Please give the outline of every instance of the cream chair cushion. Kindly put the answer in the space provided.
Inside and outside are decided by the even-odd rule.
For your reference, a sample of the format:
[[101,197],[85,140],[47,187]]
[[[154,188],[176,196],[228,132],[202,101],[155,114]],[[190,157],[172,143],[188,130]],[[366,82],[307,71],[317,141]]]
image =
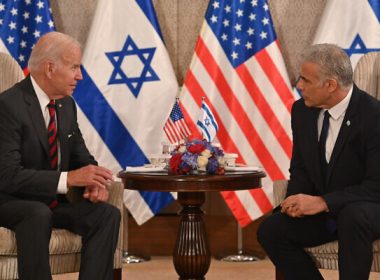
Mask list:
[[353,79],[358,87],[380,100],[380,52],[371,52],[362,56],[355,67]]
[[16,83],[22,80],[24,77],[23,70],[22,72],[21,68],[13,58],[9,55],[5,53],[0,53],[0,93],[14,85]]

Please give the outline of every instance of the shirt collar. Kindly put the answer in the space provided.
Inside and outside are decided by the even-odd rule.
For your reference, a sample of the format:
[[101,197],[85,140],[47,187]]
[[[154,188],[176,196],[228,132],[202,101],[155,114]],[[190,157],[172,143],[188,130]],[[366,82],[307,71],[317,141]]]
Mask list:
[[42,90],[32,76],[30,76],[33,87],[35,91],[42,110],[43,111],[46,107],[49,104],[50,100],[46,93]]
[[346,97],[337,104],[328,110],[331,117],[335,120],[337,120],[344,115],[348,107],[350,99],[352,95],[353,90],[353,86],[351,86],[351,87],[346,96]]

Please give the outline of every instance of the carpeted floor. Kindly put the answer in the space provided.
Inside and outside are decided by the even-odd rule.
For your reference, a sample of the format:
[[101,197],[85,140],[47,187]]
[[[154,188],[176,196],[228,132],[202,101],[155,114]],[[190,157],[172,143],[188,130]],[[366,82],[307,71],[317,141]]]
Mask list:
[[[273,280],[275,279],[273,266],[269,260],[264,260],[247,263],[238,263],[224,262],[213,259],[209,271],[206,276],[206,280]],[[123,273],[123,280],[177,280],[178,277],[175,271],[170,257],[152,257],[151,260],[143,263],[131,264],[124,264]],[[321,270],[325,280],[338,280],[338,275],[337,271],[329,270]],[[52,278],[55,280],[76,280],[79,274],[66,274],[64,275],[57,275]],[[380,273],[371,273],[370,280],[380,280]]]

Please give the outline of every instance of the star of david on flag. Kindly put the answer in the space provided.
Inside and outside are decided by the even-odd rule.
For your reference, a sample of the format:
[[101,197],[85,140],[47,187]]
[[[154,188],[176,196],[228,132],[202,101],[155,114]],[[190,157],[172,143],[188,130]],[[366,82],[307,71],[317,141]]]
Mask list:
[[362,55],[369,52],[375,52],[380,51],[380,5],[378,0],[329,0],[326,5],[313,42],[314,44],[321,43],[331,43],[336,44],[344,49],[350,57],[354,68]]
[[[106,54],[114,67],[114,70],[111,75],[109,82],[109,84],[126,84],[136,98],[137,97],[144,82],[155,81],[159,81],[159,78],[151,66],[151,62],[153,58],[156,48],[138,48],[138,47],[129,34],[121,51],[110,52]],[[129,56],[132,59],[128,60]],[[138,59],[133,59],[133,57]]]
[[202,102],[202,97],[205,97],[205,101],[212,112],[218,125],[218,140],[226,153],[238,153],[238,163],[263,167],[267,175],[262,181],[263,188],[253,190],[230,192],[222,192],[222,196],[241,226],[246,226],[255,219],[272,209],[273,181],[287,179],[292,147],[290,120],[291,107],[295,97],[291,87],[274,28],[267,1],[263,0],[238,1],[234,0],[211,0],[206,13],[201,33],[198,38],[191,66],[187,73],[181,93],[181,102],[184,106],[183,113],[193,135],[197,129],[196,122]]
[[213,141],[217,133],[218,129],[218,125],[216,120],[211,110],[204,100],[202,100],[202,104],[200,113],[199,117],[197,121],[197,125],[203,137],[203,139],[205,139],[209,142]]
[[[161,33],[151,0],[99,0],[82,59],[83,66],[82,70],[83,80],[79,82],[73,96],[78,105],[78,119],[82,133],[91,152],[101,165],[105,166],[116,173],[128,166],[141,166],[148,162],[147,155],[162,153],[161,143],[166,140],[163,127],[171,110],[172,105],[178,93],[178,85]],[[166,193],[125,190],[123,199],[126,206],[138,224],[142,224],[176,199],[176,194]]]
[[46,33],[54,30],[54,24],[48,0],[41,0],[37,1],[33,0],[26,0],[20,1],[8,0],[0,2],[0,51],[10,54],[19,63],[25,74],[28,74],[27,65],[33,46],[42,35]]

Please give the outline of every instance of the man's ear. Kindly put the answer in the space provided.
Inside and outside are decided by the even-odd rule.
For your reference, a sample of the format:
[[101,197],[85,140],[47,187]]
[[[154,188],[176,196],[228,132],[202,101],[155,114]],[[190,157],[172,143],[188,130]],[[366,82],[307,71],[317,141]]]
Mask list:
[[45,61],[44,67],[44,71],[46,76],[50,79],[51,79],[52,75],[53,74],[55,69],[54,68],[55,66],[53,62],[49,61],[47,61],[46,63]]
[[325,82],[327,83],[327,88],[329,92],[333,92],[338,88],[338,84],[336,79],[329,79]]

